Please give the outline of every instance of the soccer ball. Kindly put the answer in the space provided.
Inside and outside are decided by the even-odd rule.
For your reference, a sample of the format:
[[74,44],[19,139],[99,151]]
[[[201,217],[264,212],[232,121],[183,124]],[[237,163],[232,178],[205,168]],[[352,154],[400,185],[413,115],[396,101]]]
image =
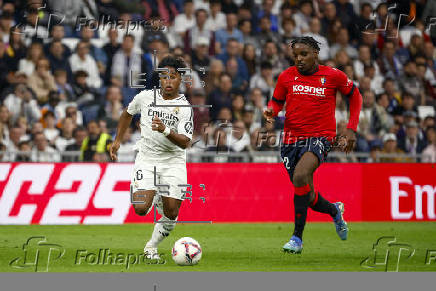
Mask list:
[[175,263],[182,266],[196,265],[200,260],[202,256],[202,250],[200,245],[195,239],[188,237],[183,237],[176,241],[172,249],[172,257]]

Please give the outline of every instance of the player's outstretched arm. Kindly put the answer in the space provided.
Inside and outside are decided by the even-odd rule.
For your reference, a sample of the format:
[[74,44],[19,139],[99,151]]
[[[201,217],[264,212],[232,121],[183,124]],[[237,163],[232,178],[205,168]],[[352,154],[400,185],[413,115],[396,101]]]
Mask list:
[[160,119],[156,116],[155,116],[152,121],[152,130],[154,131],[158,131],[165,135],[171,142],[183,149],[185,149],[189,146],[190,140],[191,139],[182,134],[179,134],[175,132],[169,128],[166,127]]
[[128,127],[130,126],[132,119],[133,116],[127,112],[127,108],[126,110],[125,108],[120,117],[114,142],[112,144],[109,151],[111,159],[114,161],[118,160],[117,159],[117,152],[120,146],[121,141]]

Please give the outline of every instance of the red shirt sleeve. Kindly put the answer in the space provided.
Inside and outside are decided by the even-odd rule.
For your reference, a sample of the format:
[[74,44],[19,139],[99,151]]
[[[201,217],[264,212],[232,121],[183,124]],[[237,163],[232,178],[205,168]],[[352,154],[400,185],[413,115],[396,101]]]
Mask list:
[[273,108],[274,112],[274,116],[278,116],[277,115],[282,109],[284,105],[286,100],[286,96],[288,92],[288,90],[286,86],[285,85],[285,81],[286,75],[285,77],[285,72],[283,72],[279,75],[278,79],[273,95],[272,99],[269,101],[268,106],[269,108]]
[[358,89],[354,84],[353,81],[348,78],[346,74],[341,71],[336,69],[337,75],[336,73],[337,86],[338,90],[349,99],[349,105],[350,115],[348,123],[347,128],[354,130],[352,131],[357,131],[357,127],[359,122],[359,118],[362,105],[362,97]]

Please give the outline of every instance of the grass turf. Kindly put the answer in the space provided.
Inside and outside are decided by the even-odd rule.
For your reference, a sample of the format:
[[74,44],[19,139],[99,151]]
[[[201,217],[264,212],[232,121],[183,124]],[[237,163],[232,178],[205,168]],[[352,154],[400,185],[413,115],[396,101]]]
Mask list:
[[[57,252],[52,252],[53,256],[49,263],[48,272],[134,272],[199,271],[386,271],[385,266],[379,265],[374,268],[363,268],[360,263],[370,255],[374,259],[373,245],[379,237],[390,236],[396,237],[396,243],[409,244],[405,247],[415,249],[414,255],[407,259],[407,251],[401,254],[398,271],[436,271],[436,222],[404,222],[382,223],[373,223],[350,223],[350,232],[348,241],[341,241],[337,236],[332,223],[307,223],[304,235],[304,249],[301,255],[284,254],[281,250],[282,245],[290,238],[292,224],[267,223],[259,224],[178,224],[170,236],[161,244],[159,251],[165,255],[166,264],[152,264],[143,261],[141,257],[130,257],[131,263],[127,268],[125,263],[127,254],[139,255],[151,233],[153,224],[108,225],[30,226],[0,226],[0,272],[34,272],[35,268],[28,259],[29,266],[24,268],[13,268],[10,262],[17,258],[22,258],[18,265],[23,265],[23,245],[31,236],[44,236],[49,244],[61,245],[65,251],[62,257],[56,259]],[[170,254],[172,245],[179,237],[189,236],[198,240],[203,249],[203,258],[197,266],[178,267],[172,260]],[[120,254],[118,261],[112,260],[113,264],[103,264],[96,259],[100,249],[108,249],[115,255]],[[395,270],[399,246],[391,246],[388,270]],[[44,271],[44,261],[47,261],[48,246],[40,246],[39,269]],[[35,258],[35,248],[29,247],[28,258]],[[378,258],[383,257],[387,249],[380,246]],[[76,260],[78,249],[82,255],[80,264]]]

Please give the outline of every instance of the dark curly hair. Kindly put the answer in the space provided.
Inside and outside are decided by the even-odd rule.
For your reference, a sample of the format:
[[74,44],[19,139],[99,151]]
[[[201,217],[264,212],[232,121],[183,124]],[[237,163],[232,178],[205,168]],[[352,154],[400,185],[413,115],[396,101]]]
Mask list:
[[294,45],[298,43],[304,44],[309,46],[311,47],[318,52],[320,51],[319,42],[317,41],[312,37],[306,36],[302,36],[304,37],[298,37],[294,38],[291,42],[291,47],[294,48]]

